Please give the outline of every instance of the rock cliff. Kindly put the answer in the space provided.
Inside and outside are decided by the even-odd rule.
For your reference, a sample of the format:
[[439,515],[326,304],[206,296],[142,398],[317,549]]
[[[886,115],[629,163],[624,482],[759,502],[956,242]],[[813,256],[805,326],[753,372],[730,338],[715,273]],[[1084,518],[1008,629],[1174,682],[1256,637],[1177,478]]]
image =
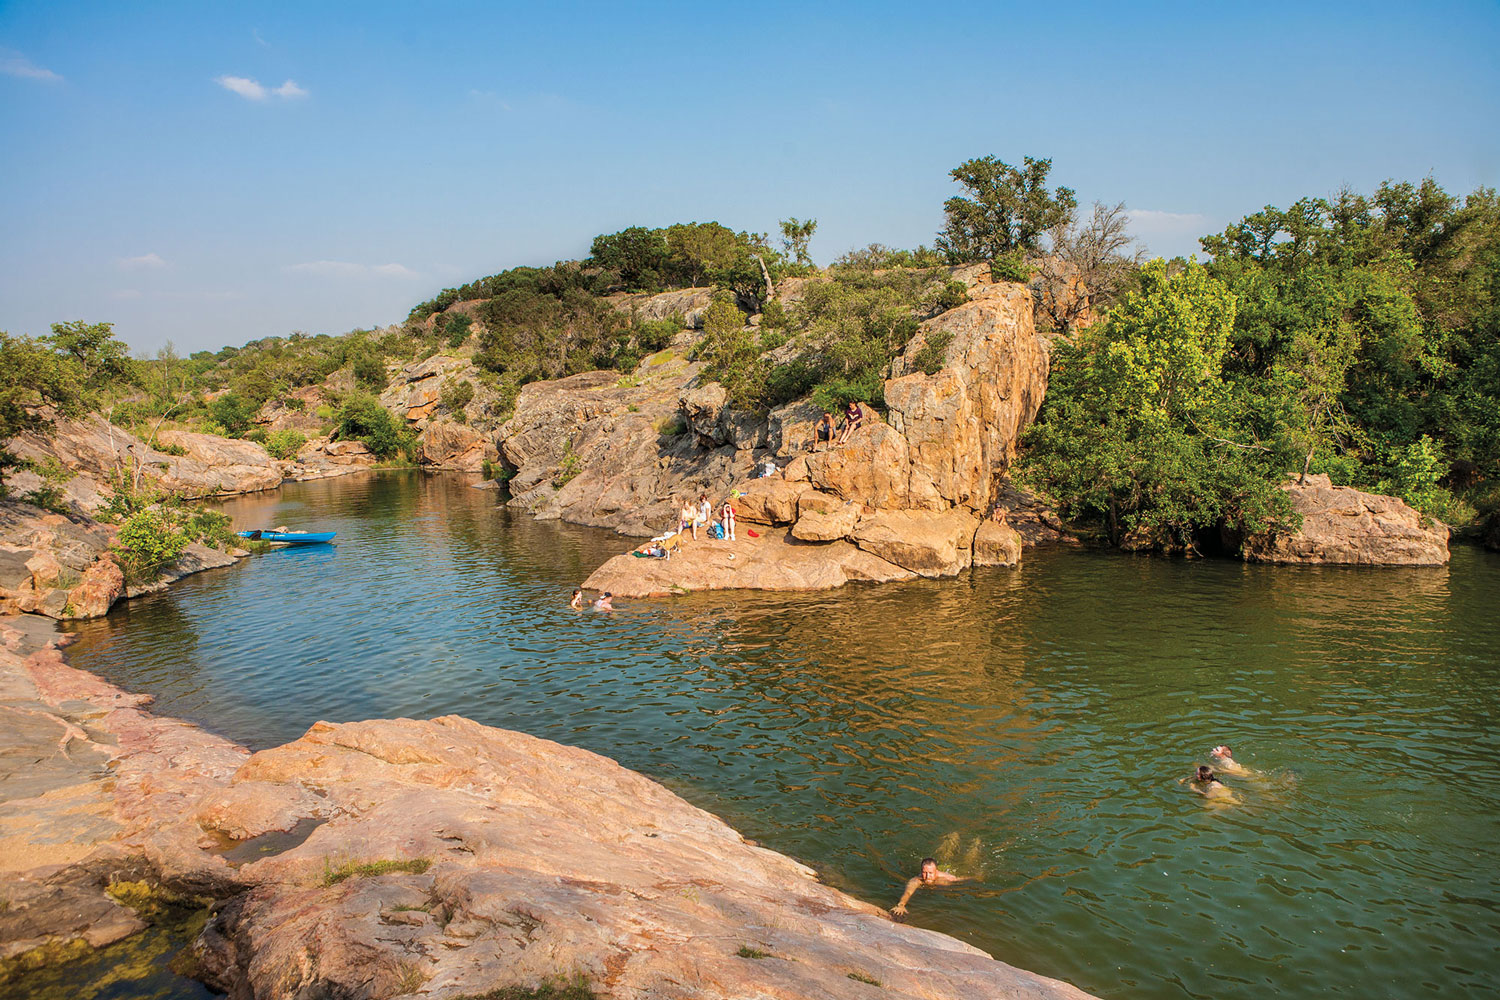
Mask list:
[[15,737],[0,761],[0,974],[18,971],[47,942],[107,943],[142,927],[118,885],[127,879],[217,904],[195,947],[199,977],[233,998],[451,998],[580,975],[599,997],[1001,997],[1085,1000],[1087,995],[1064,983],[1015,969],[945,935],[891,922],[880,909],[822,884],[808,867],[746,841],[723,822],[605,757],[456,717],[314,725],[299,741],[252,755],[189,725],[149,715],[142,700],[67,666],[29,622],[0,622],[0,714]]
[[1243,540],[1242,557],[1251,562],[1321,564],[1438,566],[1449,562],[1448,529],[1395,498],[1332,485],[1327,475],[1309,475],[1301,486],[1295,479],[1283,485],[1303,523],[1294,534],[1264,533]]
[[[839,448],[808,451],[818,410],[803,400],[761,417],[735,412],[718,383],[703,383],[698,365],[683,360],[693,344],[688,334],[627,379],[598,372],[526,387],[500,436],[501,454],[513,471],[513,502],[539,514],[645,536],[673,528],[682,502],[704,492],[716,500],[733,494],[741,520],[777,529],[760,542],[698,542],[721,553],[656,561],[621,556],[602,567],[586,585],[632,596],[717,587],[804,589],[838,586],[849,580],[951,575],[974,563],[975,538],[985,524],[984,564],[1015,564],[1021,549],[1011,527],[993,519],[1002,473],[1015,454],[1017,439],[1041,406],[1048,369],[1047,348],[1034,329],[1032,295],[1025,286],[979,280],[968,302],[926,321],[894,363],[884,386],[885,418],[866,406],[863,425]],[[769,456],[778,467],[771,478],[749,478]],[[941,363],[934,368],[930,356],[941,346]],[[824,572],[807,571],[821,559]]]

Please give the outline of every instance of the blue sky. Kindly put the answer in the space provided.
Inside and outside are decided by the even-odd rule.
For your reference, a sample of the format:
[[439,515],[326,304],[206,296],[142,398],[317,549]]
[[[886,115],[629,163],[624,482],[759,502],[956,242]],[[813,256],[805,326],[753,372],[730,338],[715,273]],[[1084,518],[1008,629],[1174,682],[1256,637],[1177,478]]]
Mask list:
[[300,330],[333,333],[395,321],[436,290],[512,266],[585,256],[592,236],[631,225],[716,220],[735,228],[769,232],[787,215],[819,219],[812,253],[824,263],[854,245],[931,243],[953,185],[947,171],[970,156],[1052,156],[1054,182],[1074,187],[1082,203],[1124,201],[1134,214],[1134,231],[1156,254],[1191,253],[1198,237],[1265,205],[1431,174],[1453,193],[1500,182],[1500,4],[1485,2],[1335,5],[1219,4],[429,4],[30,3],[0,2],[0,233],[0,330],[38,335],[59,319],[109,320],[135,349],[151,352],[169,340],[185,352]]

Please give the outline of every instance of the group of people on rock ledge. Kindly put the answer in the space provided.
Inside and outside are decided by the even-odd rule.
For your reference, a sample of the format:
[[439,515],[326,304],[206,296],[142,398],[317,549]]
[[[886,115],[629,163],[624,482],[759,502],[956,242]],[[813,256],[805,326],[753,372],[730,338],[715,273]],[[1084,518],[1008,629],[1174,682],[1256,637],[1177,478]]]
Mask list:
[[[690,535],[696,542],[700,528],[712,540],[737,541],[736,509],[733,504],[734,493],[717,504],[711,501],[707,493],[702,491],[695,502],[685,496],[673,527],[631,551],[631,555],[640,558],[670,559],[674,552],[680,551],[684,535]],[[852,433],[862,425],[865,415],[862,403],[852,400],[845,406],[843,425],[839,428],[831,412],[825,411],[813,427],[807,449],[816,453],[819,443],[826,443],[825,451],[843,445]],[[612,594],[606,592],[590,603],[582,589],[575,589],[569,606],[580,610],[588,603],[594,610],[613,611]],[[773,475],[778,470],[774,459],[767,458],[758,473],[762,476]]]

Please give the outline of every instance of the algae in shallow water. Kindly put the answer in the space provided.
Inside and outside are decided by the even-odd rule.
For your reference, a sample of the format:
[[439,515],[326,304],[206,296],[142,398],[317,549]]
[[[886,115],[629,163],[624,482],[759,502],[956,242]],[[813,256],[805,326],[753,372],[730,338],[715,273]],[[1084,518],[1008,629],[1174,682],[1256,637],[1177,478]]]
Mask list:
[[152,927],[115,944],[93,951],[81,939],[54,951],[55,961],[44,966],[27,970],[18,980],[8,983],[6,995],[11,1000],[179,1000],[208,1000],[216,995],[205,986],[172,972],[173,957],[184,949],[195,933],[186,925]]

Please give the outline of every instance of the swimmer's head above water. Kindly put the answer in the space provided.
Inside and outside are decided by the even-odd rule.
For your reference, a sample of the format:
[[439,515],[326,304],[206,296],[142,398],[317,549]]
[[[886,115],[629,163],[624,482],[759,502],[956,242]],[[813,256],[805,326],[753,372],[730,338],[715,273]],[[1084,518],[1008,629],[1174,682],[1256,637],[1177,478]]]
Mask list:
[[938,867],[935,859],[928,857],[922,860],[919,878],[925,883],[931,883],[937,881],[938,871]]
[[1207,765],[1199,765],[1193,779],[1199,782],[1211,782],[1217,780],[1217,776],[1213,770]]
[[1231,749],[1228,745],[1222,744],[1215,747],[1211,750],[1211,756],[1218,758],[1222,758],[1227,759],[1232,757],[1232,753]]

